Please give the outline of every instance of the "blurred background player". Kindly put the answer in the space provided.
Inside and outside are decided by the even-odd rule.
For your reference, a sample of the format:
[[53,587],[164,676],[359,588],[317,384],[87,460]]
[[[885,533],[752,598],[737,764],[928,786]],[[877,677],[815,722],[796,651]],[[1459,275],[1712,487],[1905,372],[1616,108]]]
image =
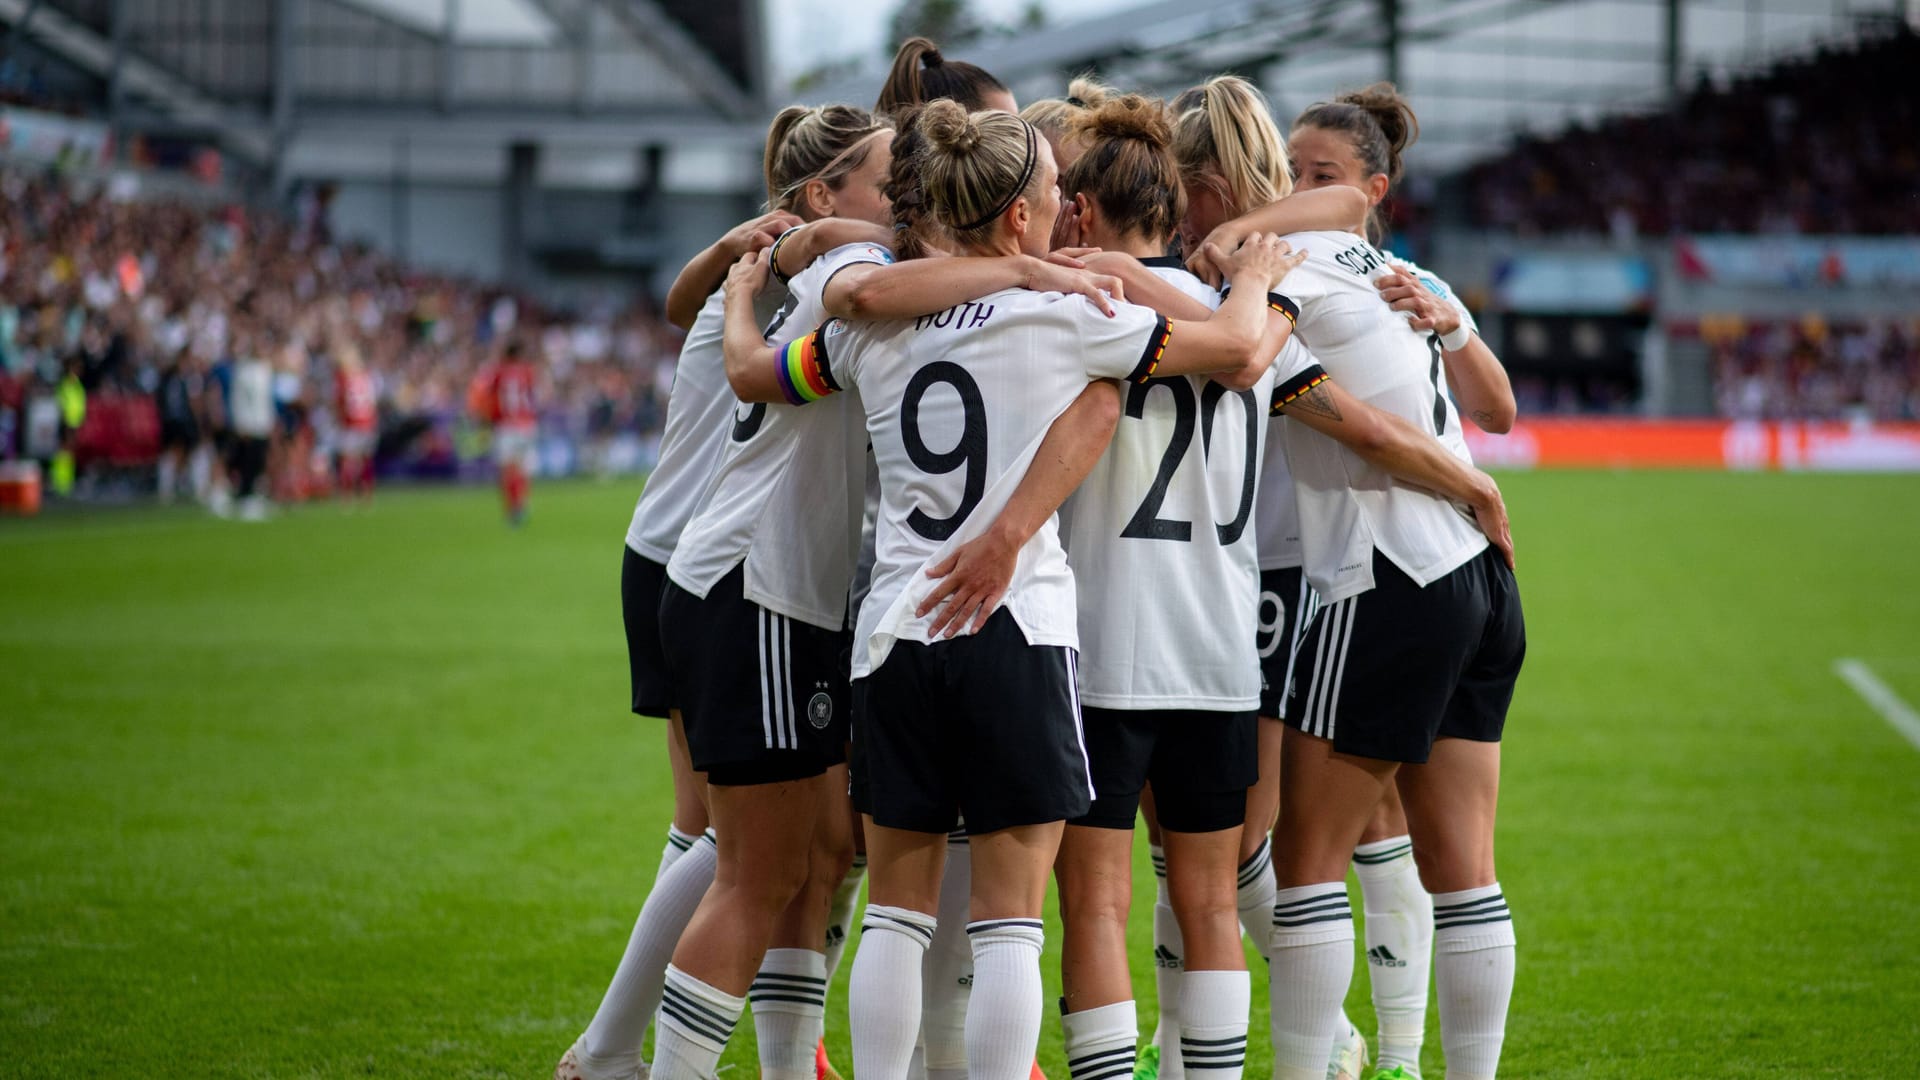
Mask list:
[[350,341],[338,350],[334,387],[339,487],[342,497],[350,499],[358,495],[363,503],[371,503],[374,487],[374,454],[378,433],[378,402],[373,377],[366,367],[359,351]]
[[538,422],[537,369],[518,342],[510,342],[499,360],[482,371],[476,380],[473,395],[474,411],[492,426],[494,454],[507,521],[516,527],[526,520],[528,491],[536,454]]

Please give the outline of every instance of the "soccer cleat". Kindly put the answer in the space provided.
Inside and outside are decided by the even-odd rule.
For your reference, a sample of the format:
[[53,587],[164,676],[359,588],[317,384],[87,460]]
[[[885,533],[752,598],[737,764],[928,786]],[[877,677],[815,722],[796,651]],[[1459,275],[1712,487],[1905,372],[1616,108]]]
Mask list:
[[1357,1027],[1349,1023],[1349,1030],[1345,1038],[1337,1042],[1333,1056],[1327,1067],[1327,1080],[1363,1080],[1369,1057],[1368,1047],[1364,1036]]
[[1391,1068],[1378,1069],[1369,1076],[1366,1080],[1422,1080],[1421,1075],[1416,1071],[1412,1071],[1402,1066],[1397,1065]]
[[817,1043],[815,1064],[816,1080],[842,1080],[841,1076],[836,1071],[829,1060],[823,1038]]
[[566,1051],[555,1068],[552,1080],[648,1080],[648,1068],[645,1062],[640,1062],[633,1068],[624,1071],[604,1072],[589,1068],[585,1063],[577,1042]]
[[1135,1080],[1157,1080],[1159,1073],[1161,1048],[1157,1045],[1150,1043],[1142,1048],[1133,1075]]
[[1030,1069],[1029,1080],[1047,1080],[1046,1076],[1038,1064],[1036,1058]]

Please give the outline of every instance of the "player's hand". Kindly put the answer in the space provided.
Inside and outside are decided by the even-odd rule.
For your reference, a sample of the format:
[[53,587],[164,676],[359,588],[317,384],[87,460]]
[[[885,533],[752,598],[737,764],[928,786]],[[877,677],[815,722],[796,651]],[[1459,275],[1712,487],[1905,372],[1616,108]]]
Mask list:
[[1016,568],[1019,546],[990,528],[986,534],[964,543],[945,559],[927,570],[927,575],[940,581],[916,609],[917,618],[938,611],[929,627],[929,638],[949,638],[961,633],[977,633],[985,624],[1004,597]]
[[1080,209],[1078,199],[1063,199],[1060,210],[1055,220],[1049,243],[1049,250],[1057,250],[1081,245]]
[[1084,269],[1089,258],[1102,252],[1102,248],[1086,246],[1072,246],[1053,249],[1045,260],[1060,265]]
[[[1256,233],[1247,237],[1240,247],[1225,257],[1229,278],[1238,284],[1243,278],[1262,283],[1263,291],[1274,291],[1290,271],[1305,261],[1306,252],[1294,253],[1287,242],[1272,234]],[[1220,248],[1208,245],[1218,261]]]
[[1067,266],[1048,260],[1034,259],[1031,263],[1024,287],[1033,291],[1048,291],[1083,295],[1092,301],[1097,308],[1110,317],[1115,313],[1112,301],[1125,301],[1123,282],[1116,277]]
[[1436,332],[1443,337],[1450,335],[1460,326],[1460,316],[1457,310],[1404,271],[1397,270],[1383,275],[1375,280],[1376,287],[1393,310],[1410,313],[1412,326],[1415,330]]
[[751,251],[745,255],[730,268],[724,287],[726,298],[731,301],[747,302],[764,290],[767,284],[770,261],[765,251]]
[[[1230,268],[1222,253],[1236,251],[1249,235],[1236,220],[1230,220],[1213,229],[1188,257],[1187,269],[1215,289],[1221,288],[1230,277]],[[1209,244],[1216,250],[1209,252]]]
[[786,230],[803,224],[802,219],[787,211],[782,210],[768,213],[741,223],[724,235],[723,242],[736,259],[751,252],[761,251],[768,247]]
[[1493,479],[1482,472],[1479,476],[1481,489],[1473,503],[1473,510],[1476,524],[1500,553],[1510,569],[1515,568],[1515,555],[1510,523],[1502,495]]

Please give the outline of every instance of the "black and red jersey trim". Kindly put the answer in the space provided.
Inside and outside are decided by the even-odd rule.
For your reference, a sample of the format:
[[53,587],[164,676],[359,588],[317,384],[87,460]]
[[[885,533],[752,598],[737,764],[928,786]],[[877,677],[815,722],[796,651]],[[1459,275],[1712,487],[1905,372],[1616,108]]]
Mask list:
[[1321,365],[1314,363],[1274,389],[1269,410],[1270,415],[1278,415],[1290,404],[1306,393],[1328,381],[1330,377]]
[[1171,322],[1163,315],[1158,315],[1145,349],[1137,366],[1127,378],[1128,382],[1143,383],[1153,377],[1170,341],[1171,335]]

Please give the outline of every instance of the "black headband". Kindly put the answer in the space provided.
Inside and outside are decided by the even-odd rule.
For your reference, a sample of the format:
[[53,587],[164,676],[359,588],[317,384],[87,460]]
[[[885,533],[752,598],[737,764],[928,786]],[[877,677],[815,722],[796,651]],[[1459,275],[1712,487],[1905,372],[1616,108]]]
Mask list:
[[988,224],[1007,210],[1025,191],[1037,166],[1037,140],[1035,128],[1021,120],[1026,136],[1025,160],[1019,182],[1005,198],[991,211],[977,221],[956,227],[957,232],[969,232]]

